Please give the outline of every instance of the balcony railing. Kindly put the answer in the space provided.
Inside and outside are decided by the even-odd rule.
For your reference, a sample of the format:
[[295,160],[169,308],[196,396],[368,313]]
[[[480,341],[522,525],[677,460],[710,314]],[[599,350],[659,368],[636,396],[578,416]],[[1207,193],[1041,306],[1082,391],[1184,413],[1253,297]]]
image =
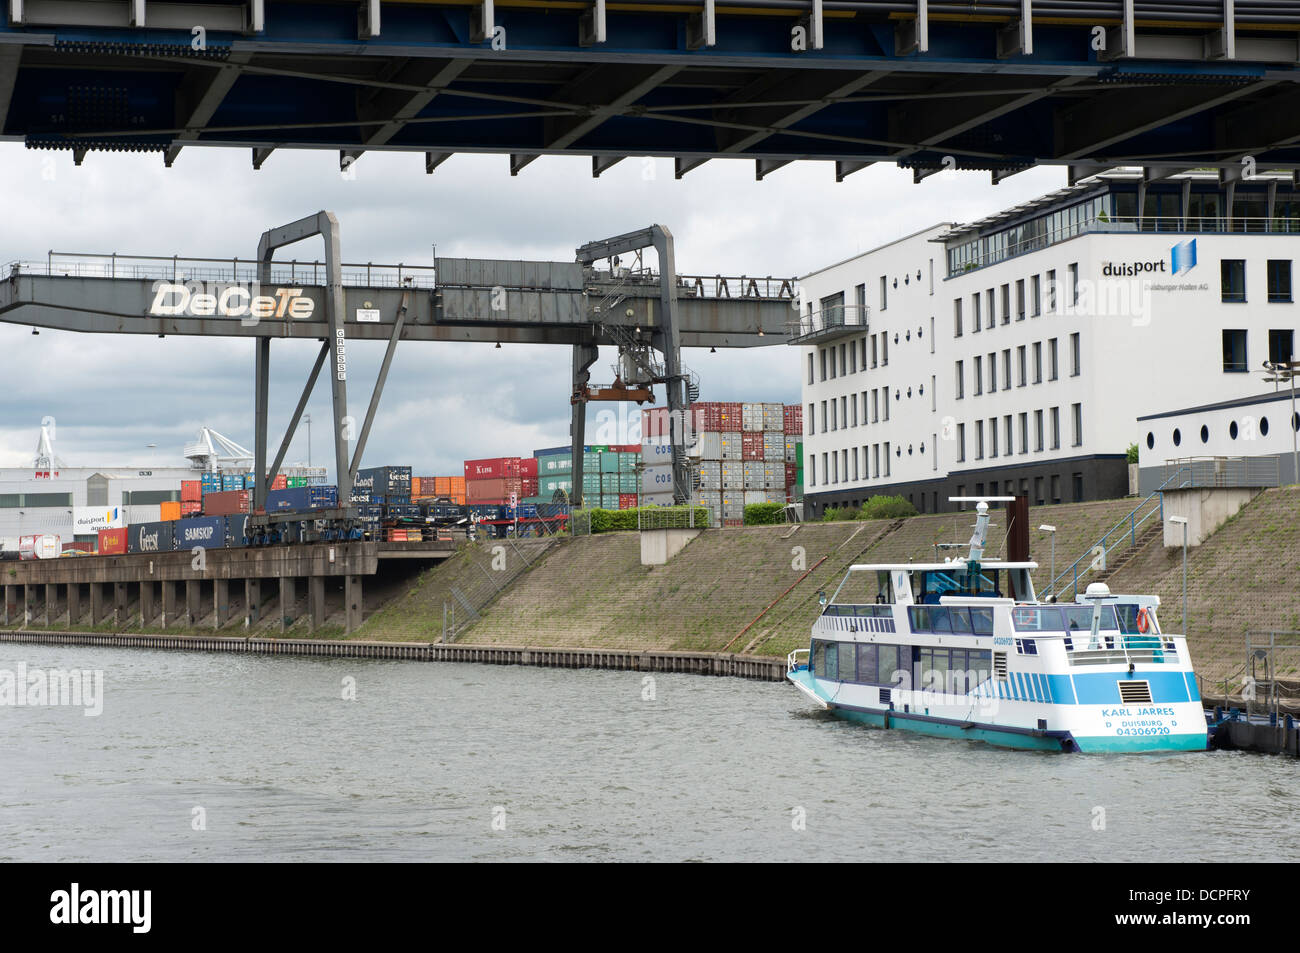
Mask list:
[[869,326],[870,309],[866,307],[852,306],[835,306],[794,318],[786,324],[787,344],[800,344],[832,337],[839,337],[847,334],[865,332]]
[[1171,459],[1165,462],[1165,473],[1184,471],[1186,477],[1179,483],[1180,487],[1259,488],[1276,487],[1281,485],[1280,458],[1276,456],[1237,457],[1221,456],[1208,456]]

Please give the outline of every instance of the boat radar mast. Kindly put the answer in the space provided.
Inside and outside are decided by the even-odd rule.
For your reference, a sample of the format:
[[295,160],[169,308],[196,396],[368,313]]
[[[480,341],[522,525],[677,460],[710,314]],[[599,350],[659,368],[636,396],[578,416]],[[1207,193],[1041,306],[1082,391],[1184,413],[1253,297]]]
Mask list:
[[1014,497],[1000,496],[1002,497],[950,497],[948,502],[975,502],[977,517],[973,533],[969,543],[970,550],[966,561],[969,571],[977,572],[986,546],[989,521],[989,502],[1003,502],[1014,501]]

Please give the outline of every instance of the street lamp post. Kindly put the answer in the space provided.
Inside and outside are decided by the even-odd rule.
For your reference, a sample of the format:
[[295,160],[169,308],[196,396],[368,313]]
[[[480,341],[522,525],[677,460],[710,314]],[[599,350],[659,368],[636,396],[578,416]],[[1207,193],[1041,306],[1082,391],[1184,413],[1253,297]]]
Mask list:
[[1054,584],[1055,580],[1055,544],[1056,526],[1048,524],[1042,524],[1039,528],[1040,531],[1046,532],[1050,535],[1051,545],[1051,569],[1049,579],[1049,584]]
[[1187,572],[1188,528],[1188,518],[1179,516],[1173,516],[1168,520],[1173,524],[1183,526],[1183,549],[1182,572],[1183,634],[1186,639],[1188,632]]

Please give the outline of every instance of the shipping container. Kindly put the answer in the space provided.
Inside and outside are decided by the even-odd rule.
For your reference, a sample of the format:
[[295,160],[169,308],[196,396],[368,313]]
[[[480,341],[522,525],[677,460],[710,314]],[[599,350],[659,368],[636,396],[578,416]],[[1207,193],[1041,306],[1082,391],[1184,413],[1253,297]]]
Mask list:
[[721,526],[723,517],[722,494],[715,492],[699,493],[694,501],[695,505],[704,506],[709,512],[709,521],[711,526]]
[[764,452],[763,457],[766,461],[785,462],[785,436],[781,431],[775,432],[764,432],[763,437]]
[[202,506],[201,502],[195,501],[183,501],[180,505],[181,518],[200,514],[202,510]]
[[60,557],[62,550],[62,541],[60,536],[51,534],[19,536],[19,559],[47,559]]
[[765,432],[784,433],[785,406],[781,403],[763,403],[763,419]]
[[744,463],[739,461],[721,461],[720,466],[722,491],[741,490],[745,489]]
[[598,470],[602,473],[610,473],[617,474],[619,470],[619,455],[615,453],[607,453],[599,454]]
[[619,494],[601,494],[599,507],[603,509],[614,510],[619,509]]
[[767,502],[767,495],[765,490],[750,490],[746,489],[743,495],[743,501],[745,505],[761,504]]
[[275,476],[271,483],[269,489],[274,490],[282,490],[287,488],[287,477],[282,473]]
[[747,432],[742,433],[742,460],[747,461],[760,461],[764,459],[764,435],[760,432]]
[[623,451],[618,451],[619,468],[620,472],[635,472],[636,468],[641,462],[641,457],[638,446],[637,452]]
[[655,440],[643,442],[641,453],[642,461],[647,467],[671,462],[672,454],[671,445],[666,440]]
[[743,492],[735,492],[731,493],[724,493],[722,500],[722,515],[724,526],[730,520],[743,520]]
[[640,492],[641,484],[641,479],[640,474],[635,471],[629,471],[619,473],[619,494]]
[[550,454],[537,458],[539,476],[572,473],[572,454],[565,454]]
[[266,513],[301,512],[319,509],[333,509],[338,507],[338,494],[337,487],[331,485],[289,488],[269,492],[266,505]]
[[781,461],[763,461],[763,477],[762,488],[765,490],[784,489],[787,484],[786,479],[786,465]]
[[490,504],[483,504],[469,503],[468,509],[471,516],[480,520],[495,520],[501,518],[503,507],[499,504],[494,503]]
[[697,439],[691,450],[691,455],[703,460],[716,461],[723,459],[722,451],[723,435],[718,432],[704,432],[697,435]]
[[255,489],[255,473],[250,471],[243,474],[243,489]]
[[221,483],[220,492],[227,492],[235,490],[241,490],[243,487],[243,481],[242,474],[234,473],[223,473],[221,476]]
[[251,491],[242,489],[218,493],[211,493],[205,496],[203,503],[203,514],[211,516],[221,516],[249,512]]
[[627,494],[619,494],[619,509],[631,509],[638,507],[638,495],[635,493]]
[[181,480],[181,502],[196,501],[201,502],[202,496],[202,482],[199,480]]
[[160,520],[165,521],[177,520],[181,518],[181,503],[173,501],[171,502],[164,502],[160,504]]
[[534,476],[532,477],[525,477],[521,479],[522,489],[522,495],[526,497],[539,495],[539,477]]
[[98,530],[97,552],[102,555],[126,554],[128,550],[128,528],[110,528]]
[[174,533],[175,521],[163,521],[159,522],[135,524],[129,527],[128,550],[131,553],[169,552],[175,548],[175,538]]
[[803,431],[802,405],[785,405],[783,413],[784,432],[788,435],[802,435]]
[[571,495],[573,488],[572,476],[544,476],[539,479],[539,495],[548,499],[552,498],[555,492],[560,490]]
[[467,481],[467,498],[470,504],[483,503],[500,503],[507,502],[512,494],[518,498],[524,496],[521,478],[506,478],[473,480]]
[[175,521],[175,547],[181,551],[190,550],[194,547],[225,548],[225,518],[221,516],[204,516]]
[[404,497],[409,499],[411,495],[411,466],[382,466],[362,469],[358,470],[355,486],[370,488],[373,495],[382,495],[386,497]]
[[640,507],[663,506],[672,506],[676,503],[673,493],[656,493],[654,494],[641,494],[640,499]]
[[214,472],[205,472],[200,476],[201,488],[202,493],[221,491],[221,474]]
[[94,552],[95,544],[88,541],[75,541],[71,542],[66,542],[62,543],[62,553],[72,552],[76,552],[89,554]]
[[485,480],[517,479],[520,475],[520,457],[499,457],[474,460],[467,460],[464,464],[464,477],[467,482]]
[[748,490],[764,490],[764,473],[765,469],[764,462],[760,461],[747,461],[743,463],[743,489]]
[[699,489],[703,491],[718,492],[722,490],[721,461],[702,461],[698,466],[697,472]]
[[534,457],[527,457],[519,459],[519,476],[525,478],[534,478],[538,476],[539,472],[538,460]]
[[799,463],[799,456],[798,452],[799,442],[796,437],[789,435],[784,435],[784,459],[786,463]]
[[743,460],[743,432],[724,432],[720,435],[721,441],[721,451],[719,459],[726,460]]
[[764,421],[764,405],[760,403],[751,403],[747,402],[742,404],[742,432],[762,432]]
[[403,519],[418,519],[423,518],[423,513],[420,505],[415,503],[407,503],[405,504],[389,504],[384,507],[385,516],[390,518]]
[[795,464],[787,463],[784,468],[785,472],[785,487],[789,487],[795,485],[798,481],[799,467]]
[[248,525],[249,517],[247,513],[239,513],[226,516],[226,546],[236,548],[249,545],[249,536]]
[[771,489],[766,491],[766,502],[773,503],[783,503],[787,502],[788,493],[785,488]]
[[654,494],[673,491],[674,483],[671,465],[647,466],[642,475],[640,491],[645,494]]

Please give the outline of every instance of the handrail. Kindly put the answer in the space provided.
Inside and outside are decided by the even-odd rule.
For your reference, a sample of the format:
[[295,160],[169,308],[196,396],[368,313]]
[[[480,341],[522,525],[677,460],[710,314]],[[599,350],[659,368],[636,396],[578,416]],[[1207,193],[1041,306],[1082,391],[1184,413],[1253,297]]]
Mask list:
[[801,667],[798,656],[802,655],[806,657],[810,655],[810,650],[805,648],[799,648],[791,651],[787,656],[787,672],[792,672],[809,667],[809,663],[805,661]]
[[[1190,483],[1190,468],[1180,467],[1177,471],[1158,486],[1155,490],[1109,530],[1093,545],[1047,584],[1042,593],[1043,597],[1059,594],[1059,585],[1067,576],[1072,578],[1071,593],[1077,597],[1080,577],[1095,568],[1098,557],[1096,551],[1100,546],[1102,550],[1101,557],[1107,557],[1126,536],[1135,546],[1137,538],[1137,529],[1158,513],[1163,521],[1163,492],[1184,473],[1189,473],[1189,478],[1174,488],[1180,488]],[[1156,499],[1156,504],[1138,520],[1137,514],[1151,504]],[[1124,530],[1111,545],[1106,543],[1117,530]],[[1079,567],[1085,559],[1092,559],[1093,563],[1080,572]]]
[[845,328],[855,328],[868,329],[870,321],[870,308],[865,306],[851,305],[837,305],[806,314],[793,317],[786,324],[788,343],[793,343],[801,339],[829,331]]

